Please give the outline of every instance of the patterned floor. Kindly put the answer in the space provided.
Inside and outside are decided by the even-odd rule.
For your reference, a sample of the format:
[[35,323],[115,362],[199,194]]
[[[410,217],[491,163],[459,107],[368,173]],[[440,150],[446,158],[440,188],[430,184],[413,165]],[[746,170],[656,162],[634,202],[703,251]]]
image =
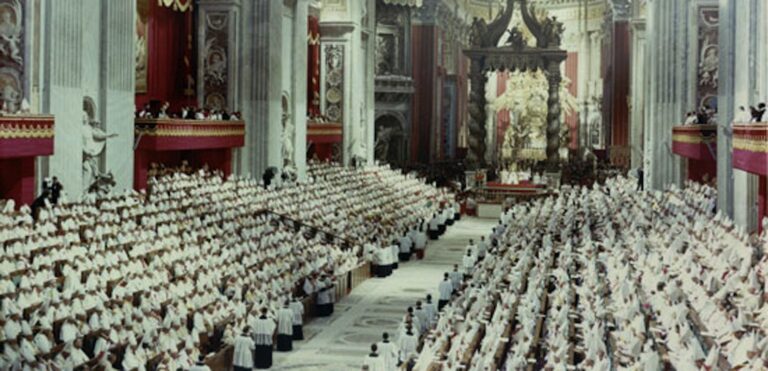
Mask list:
[[481,234],[488,234],[496,221],[489,219],[465,218],[449,229],[439,241],[431,241],[423,261],[412,261],[402,265],[387,279],[368,279],[337,305],[333,317],[317,319],[306,325],[304,330],[308,340],[294,343],[294,351],[287,353],[274,352],[274,363],[273,370],[331,370],[335,371],[352,370],[359,370],[362,360],[372,343],[380,340],[383,331],[395,332],[406,308],[430,293],[437,299],[437,287],[443,273],[460,261],[465,246],[470,238],[478,239]]

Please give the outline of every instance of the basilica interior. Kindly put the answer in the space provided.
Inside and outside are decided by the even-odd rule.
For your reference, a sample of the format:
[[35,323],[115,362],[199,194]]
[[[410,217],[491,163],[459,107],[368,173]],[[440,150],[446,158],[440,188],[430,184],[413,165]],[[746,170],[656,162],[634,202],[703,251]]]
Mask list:
[[0,0],[0,370],[435,370],[768,370],[768,22],[767,0]]

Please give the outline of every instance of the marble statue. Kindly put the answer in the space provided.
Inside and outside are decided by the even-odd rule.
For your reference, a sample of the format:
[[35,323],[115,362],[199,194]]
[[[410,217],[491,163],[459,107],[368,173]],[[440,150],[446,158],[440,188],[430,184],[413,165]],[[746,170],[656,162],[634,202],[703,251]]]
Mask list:
[[294,139],[295,133],[294,126],[290,114],[284,108],[283,115],[283,124],[282,147],[282,153],[283,163],[286,167],[294,165]]
[[0,54],[8,57],[16,63],[23,64],[23,59],[21,49],[22,37],[21,39],[22,28],[21,23],[22,11],[20,3],[15,2],[8,4],[0,8],[0,41]]
[[520,50],[524,49],[527,45],[524,34],[520,30],[517,26],[515,26],[508,30],[509,36],[507,40],[507,45],[511,46],[516,49]]
[[83,190],[89,190],[96,180],[106,176],[99,171],[98,161],[106,146],[106,140],[117,136],[117,134],[109,134],[103,131],[99,126],[99,122],[89,118],[88,114],[84,112],[82,125],[83,153]]
[[3,104],[3,110],[8,113],[15,113],[17,110],[17,104],[21,95],[19,91],[15,87],[9,83],[6,83],[0,91],[0,98]]
[[375,157],[377,160],[384,161],[388,160],[389,150],[390,146],[390,142],[394,134],[395,129],[391,127],[384,127],[379,130],[376,137],[375,147]]
[[205,62],[204,76],[206,80],[210,81],[217,84],[225,83],[227,71],[227,58],[225,52],[219,48],[215,46],[216,39],[212,38],[207,40],[204,48]]

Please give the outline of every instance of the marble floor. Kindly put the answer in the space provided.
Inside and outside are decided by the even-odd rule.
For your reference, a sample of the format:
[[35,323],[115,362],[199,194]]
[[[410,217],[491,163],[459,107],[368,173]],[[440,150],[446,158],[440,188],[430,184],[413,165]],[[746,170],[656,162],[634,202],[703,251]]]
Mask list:
[[438,296],[437,287],[444,273],[460,260],[465,247],[470,238],[479,239],[480,235],[489,233],[496,221],[492,219],[464,218],[446,231],[439,241],[430,241],[424,260],[419,261],[413,260],[404,264],[389,277],[385,279],[372,278],[365,281],[348,296],[336,304],[334,315],[329,318],[316,319],[305,325],[304,331],[307,339],[301,342],[294,342],[294,351],[286,353],[275,352],[273,370],[359,370],[363,358],[367,353],[371,343],[380,341],[382,332],[394,333],[407,307],[431,293],[436,302]]

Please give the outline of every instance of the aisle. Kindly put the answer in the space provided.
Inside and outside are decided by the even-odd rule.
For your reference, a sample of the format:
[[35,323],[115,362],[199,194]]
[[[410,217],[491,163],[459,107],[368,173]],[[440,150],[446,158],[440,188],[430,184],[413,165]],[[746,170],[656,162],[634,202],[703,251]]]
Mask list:
[[363,357],[367,354],[372,343],[381,340],[382,332],[394,333],[408,306],[414,305],[416,300],[423,299],[430,292],[433,296],[433,301],[438,302],[437,286],[444,272],[452,269],[453,264],[458,263],[470,238],[478,240],[480,235],[487,235],[495,224],[496,220],[465,217],[453,226],[439,240],[430,242],[425,259],[420,261],[413,260],[400,266],[393,275],[385,279],[370,278],[359,286],[347,297],[338,303],[332,317],[313,320],[303,329],[308,340],[294,343],[294,351],[287,353],[274,352],[274,370],[359,370]]

